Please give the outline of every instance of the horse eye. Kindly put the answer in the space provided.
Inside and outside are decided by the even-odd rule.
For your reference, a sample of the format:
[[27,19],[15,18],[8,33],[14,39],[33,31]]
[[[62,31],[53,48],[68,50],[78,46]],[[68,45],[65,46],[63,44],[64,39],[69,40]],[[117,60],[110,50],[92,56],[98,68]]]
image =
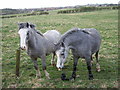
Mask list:
[[64,52],[61,52],[61,55],[64,55]]
[[63,51],[61,54],[62,59],[63,58],[65,58],[65,55]]
[[29,32],[27,32],[27,35],[29,35]]
[[27,36],[26,39],[30,38],[29,37],[29,32],[27,32]]

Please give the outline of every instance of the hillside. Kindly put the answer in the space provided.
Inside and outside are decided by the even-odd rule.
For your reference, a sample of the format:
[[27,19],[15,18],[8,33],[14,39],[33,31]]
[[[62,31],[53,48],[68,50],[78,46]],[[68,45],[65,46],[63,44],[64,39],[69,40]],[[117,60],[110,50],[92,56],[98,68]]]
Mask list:
[[6,15],[15,14],[26,13],[30,13],[36,11],[48,11],[62,9],[66,9],[70,8],[68,9],[73,8],[87,7],[105,7],[118,6],[117,4],[89,4],[87,5],[79,5],[73,6],[59,7],[55,7],[41,8],[35,8],[25,9],[27,8],[23,9],[14,9],[8,8],[0,9],[0,11],[3,11],[1,12],[0,13],[0,15]]
[[[57,14],[55,10],[53,15],[51,10],[50,14],[46,15],[42,15],[30,16],[22,17],[6,18],[2,20],[2,87],[5,88],[118,88],[118,10],[100,10],[102,11],[87,12],[75,13],[61,14]],[[88,74],[86,64],[84,59],[79,59],[78,65],[77,68],[77,77],[75,81],[66,81],[66,82],[61,80],[61,75],[62,71],[59,71],[54,67],[50,65],[51,55],[47,57],[47,70],[50,74],[51,79],[49,80],[46,79],[43,70],[42,71],[41,61],[42,60],[38,59],[39,67],[41,71],[42,75],[42,79],[38,79],[35,77],[35,73],[36,73],[32,62],[26,52],[21,50],[20,71],[20,77],[16,78],[15,72],[16,60],[15,62],[16,55],[16,51],[19,47],[19,41],[20,43],[18,32],[18,27],[17,23],[20,22],[28,22],[32,23],[36,25],[36,29],[42,32],[43,33],[49,30],[57,30],[61,33],[63,34],[64,33],[68,30],[74,27],[85,28],[96,28],[100,33],[102,37],[102,41],[99,56],[99,60],[101,67],[101,72],[96,72],[96,63],[95,59],[93,64],[92,71],[94,76],[94,80],[90,81],[89,79],[88,81]],[[65,65],[65,68],[62,70],[66,73],[67,77],[70,77],[72,73],[73,63],[73,59],[71,53],[70,54]]]

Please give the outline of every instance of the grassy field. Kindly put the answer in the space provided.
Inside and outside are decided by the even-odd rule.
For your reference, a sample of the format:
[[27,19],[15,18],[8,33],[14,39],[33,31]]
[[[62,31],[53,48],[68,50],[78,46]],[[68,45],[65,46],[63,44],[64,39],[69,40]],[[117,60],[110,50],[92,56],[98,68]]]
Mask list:
[[[33,16],[23,17],[4,19],[2,21],[2,87],[5,88],[116,88],[118,87],[118,83],[117,78],[118,80],[118,17],[118,11],[116,10],[102,10],[104,11],[85,12],[81,13],[63,14],[56,14],[56,12],[50,12],[50,15]],[[95,64],[95,60],[94,59],[94,64],[92,68],[92,71],[94,76],[94,80],[88,80],[88,73],[86,65],[84,59],[80,59],[78,63],[77,70],[77,77],[75,81],[62,81],[60,78],[62,71],[57,71],[56,67],[54,67],[50,65],[51,55],[47,57],[47,69],[50,74],[51,79],[49,80],[46,79],[42,70],[41,61],[42,60],[38,59],[39,65],[42,75],[42,79],[39,79],[35,78],[35,73],[36,73],[32,62],[26,52],[21,50],[20,74],[20,78],[16,78],[15,73],[15,57],[16,49],[18,49],[19,45],[19,37],[17,33],[18,32],[18,28],[17,23],[19,22],[29,22],[35,24],[37,29],[44,33],[48,30],[55,29],[61,32],[62,34],[68,30],[74,27],[85,28],[96,28],[100,33],[102,37],[102,42],[99,56],[99,60],[101,67],[101,72],[96,72]],[[73,60],[71,55],[69,55],[68,60],[68,61],[65,65],[64,73],[65,71],[68,78],[69,77],[70,77],[72,72],[72,68]]]

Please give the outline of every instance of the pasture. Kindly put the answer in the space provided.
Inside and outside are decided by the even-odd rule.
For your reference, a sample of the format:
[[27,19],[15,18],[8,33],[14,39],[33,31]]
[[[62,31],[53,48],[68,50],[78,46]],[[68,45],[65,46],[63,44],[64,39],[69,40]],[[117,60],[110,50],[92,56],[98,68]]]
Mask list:
[[[101,10],[103,11],[85,12],[80,13],[62,14],[57,14],[56,11],[50,12],[51,13],[48,15],[32,16],[21,17],[9,18],[2,19],[2,88],[117,88],[118,86],[118,17],[118,11],[116,10]],[[26,53],[25,51],[21,51],[20,70],[20,77],[16,78],[15,73],[15,68],[16,60],[15,62],[16,54],[16,49],[18,49],[19,45],[19,41],[18,28],[17,23],[19,22],[29,22],[37,25],[36,26],[37,30],[39,30],[43,33],[49,30],[55,29],[62,33],[62,34],[68,30],[74,27],[85,28],[96,28],[100,33],[102,37],[102,42],[100,51],[99,56],[99,60],[101,67],[101,72],[96,72],[96,62],[94,59],[94,64],[92,67],[92,71],[94,76],[94,80],[88,80],[87,72],[88,73],[85,61],[84,59],[79,59],[77,69],[77,73],[76,71],[77,76],[75,81],[62,81],[60,77],[62,72],[57,70],[56,67],[51,66],[50,63],[51,59],[51,55],[47,56],[47,71],[49,72],[51,79],[47,80],[42,69],[41,62],[40,58],[38,60],[39,66],[42,74],[42,78],[41,79],[37,79],[35,75],[36,73],[32,62],[29,57]],[[72,73],[73,63],[72,55],[69,55],[68,60],[67,58],[68,62],[65,65],[65,69],[62,70],[66,73],[67,77],[70,77]]]

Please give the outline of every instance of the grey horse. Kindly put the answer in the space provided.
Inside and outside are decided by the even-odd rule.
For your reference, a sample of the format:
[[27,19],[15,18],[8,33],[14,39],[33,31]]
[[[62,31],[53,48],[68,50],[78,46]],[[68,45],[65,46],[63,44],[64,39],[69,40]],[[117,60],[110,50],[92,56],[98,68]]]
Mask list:
[[38,66],[37,59],[37,58],[41,58],[42,62],[42,67],[44,71],[47,78],[50,79],[49,74],[46,70],[46,55],[48,55],[52,53],[53,53],[52,62],[54,61],[55,51],[55,47],[54,43],[58,43],[56,42],[60,39],[61,35],[58,31],[54,30],[50,30],[46,32],[43,34],[39,32],[35,29],[35,25],[28,23],[19,23],[19,29],[18,33],[20,36],[20,45],[21,49],[25,49],[27,52],[27,53],[31,58],[34,64],[34,66],[36,70],[36,75],[37,77],[41,77],[41,74]]
[[[72,77],[69,79],[75,79],[76,77],[76,69],[77,63],[79,58],[84,58],[86,61],[88,71],[89,75],[89,78],[90,80],[93,79],[93,75],[91,71],[91,66],[92,56],[95,52],[95,55],[97,63],[96,66],[97,64],[97,70],[100,71],[100,66],[98,62],[98,55],[100,47],[101,41],[101,37],[99,33],[96,29],[90,28],[82,29],[78,28],[74,28],[68,31],[64,34],[62,36],[60,40],[56,45],[56,47],[57,51],[56,49],[57,59],[58,57],[57,62],[57,68],[63,68],[64,66],[64,62],[65,62],[68,55],[69,48],[70,49],[71,49],[73,56],[74,62],[73,66],[73,70]],[[62,80],[66,80],[65,78],[65,74],[61,74],[63,75]]]

